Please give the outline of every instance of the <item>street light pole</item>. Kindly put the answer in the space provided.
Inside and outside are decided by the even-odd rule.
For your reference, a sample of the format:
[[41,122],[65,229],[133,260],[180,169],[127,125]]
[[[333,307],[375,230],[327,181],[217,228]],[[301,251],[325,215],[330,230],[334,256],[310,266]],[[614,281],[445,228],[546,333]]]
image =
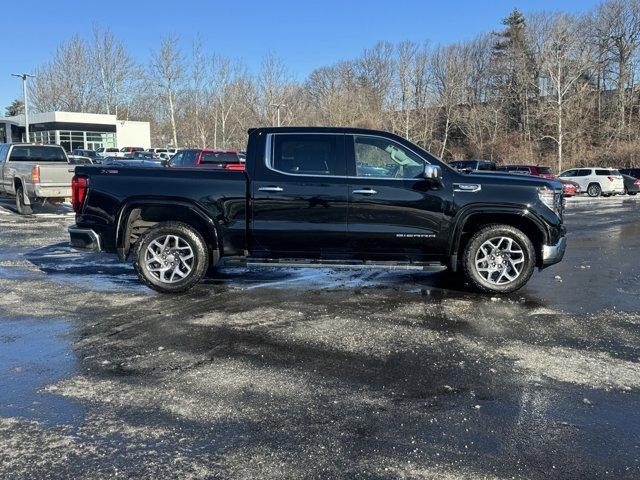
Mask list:
[[23,73],[19,74],[13,74],[11,75],[22,79],[23,93],[24,114],[25,118],[25,133],[26,141],[28,144],[30,140],[29,135],[29,129],[28,110],[27,87],[26,83],[28,78],[35,78],[35,76],[27,73]]
[[271,104],[271,108],[272,107],[276,109],[277,117],[277,126],[279,127],[281,126],[280,109],[287,106],[285,105],[287,104]]

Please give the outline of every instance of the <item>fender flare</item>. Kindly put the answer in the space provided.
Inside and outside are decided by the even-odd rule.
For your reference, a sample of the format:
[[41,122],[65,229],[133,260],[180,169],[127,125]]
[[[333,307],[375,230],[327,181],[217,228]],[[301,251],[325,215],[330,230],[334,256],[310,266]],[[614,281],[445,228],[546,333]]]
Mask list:
[[218,225],[213,219],[196,204],[188,201],[176,199],[163,199],[146,198],[142,199],[131,199],[124,202],[117,216],[116,225],[116,248],[119,259],[123,261],[127,258],[129,251],[129,238],[131,222],[129,221],[134,210],[141,207],[150,206],[177,206],[186,208],[202,220],[207,226],[208,232],[213,240],[212,250],[222,251],[222,246],[220,242],[221,237],[218,232]]
[[451,267],[454,271],[457,269],[457,259],[460,242],[464,226],[473,215],[500,214],[504,214],[525,219],[535,225],[542,235],[543,243],[546,243],[549,237],[549,233],[546,224],[533,212],[526,207],[517,205],[509,206],[501,206],[476,204],[478,205],[470,205],[460,210],[452,221],[452,227],[449,236],[449,255]]

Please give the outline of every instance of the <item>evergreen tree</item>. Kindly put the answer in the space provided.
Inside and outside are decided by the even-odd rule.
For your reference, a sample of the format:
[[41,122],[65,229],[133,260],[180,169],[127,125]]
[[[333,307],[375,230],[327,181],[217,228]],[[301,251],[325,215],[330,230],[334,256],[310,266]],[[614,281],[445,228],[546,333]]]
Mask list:
[[494,33],[497,38],[493,46],[494,66],[493,78],[497,96],[504,101],[510,130],[521,132],[526,139],[530,139],[530,107],[531,99],[537,96],[538,88],[538,73],[532,49],[526,31],[526,22],[523,15],[518,9],[514,9],[502,22],[506,27],[503,31]]
[[23,101],[16,99],[14,100],[13,100],[11,104],[5,108],[5,116],[13,116],[18,115],[24,113],[24,105]]

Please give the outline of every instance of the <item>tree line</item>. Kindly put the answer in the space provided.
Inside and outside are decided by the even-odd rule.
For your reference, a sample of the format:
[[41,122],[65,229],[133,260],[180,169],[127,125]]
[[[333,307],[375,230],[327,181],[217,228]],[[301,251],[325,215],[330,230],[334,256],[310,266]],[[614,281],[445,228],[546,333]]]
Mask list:
[[560,169],[581,165],[640,166],[640,0],[605,0],[591,11],[582,14],[548,13],[523,14],[516,9],[503,20],[500,31],[482,33],[470,41],[444,45],[406,41],[395,44],[382,41],[363,51],[358,57],[315,69],[303,80],[299,80],[276,54],[266,54],[258,71],[251,73],[243,61],[215,53],[198,36],[187,50],[177,36],[164,37],[145,64],[136,63],[123,43],[108,30],[96,27],[91,38],[72,37],[58,47],[50,62],[39,66],[30,88],[34,108],[40,111],[60,110],[116,114],[121,119],[151,121],[153,145],[204,146],[219,148],[244,148],[248,127],[276,125],[279,114],[282,125],[352,126],[387,130],[397,133],[444,159],[484,158],[504,163],[542,163]]

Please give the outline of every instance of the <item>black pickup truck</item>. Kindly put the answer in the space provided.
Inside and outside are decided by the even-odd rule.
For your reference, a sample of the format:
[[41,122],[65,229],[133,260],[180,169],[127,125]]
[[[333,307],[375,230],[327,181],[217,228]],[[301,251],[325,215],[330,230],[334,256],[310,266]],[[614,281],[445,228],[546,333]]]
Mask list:
[[124,261],[131,255],[139,279],[154,290],[167,293],[186,291],[201,280],[209,268],[230,260],[259,265],[379,267],[436,269],[446,267],[463,275],[470,285],[483,292],[508,293],[525,285],[535,267],[542,268],[561,261],[566,247],[561,184],[544,179],[493,173],[462,174],[407,140],[386,132],[347,128],[288,127],[251,129],[249,133],[245,172],[189,168],[140,168],[121,166],[78,166],[72,187],[76,225],[69,228],[72,246],[115,253]]

